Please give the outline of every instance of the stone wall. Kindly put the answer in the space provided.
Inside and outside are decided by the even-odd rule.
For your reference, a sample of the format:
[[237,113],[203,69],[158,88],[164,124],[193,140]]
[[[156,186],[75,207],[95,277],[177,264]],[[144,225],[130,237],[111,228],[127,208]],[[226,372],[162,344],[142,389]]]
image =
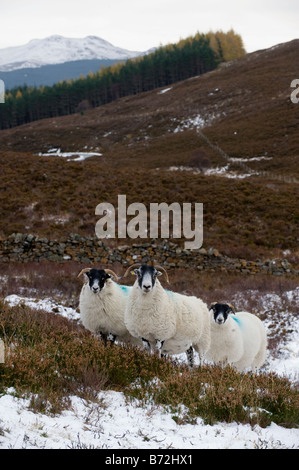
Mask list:
[[23,262],[34,261],[39,262],[44,260],[64,262],[71,260],[86,264],[110,265],[117,262],[127,265],[137,262],[159,264],[170,267],[194,268],[204,271],[211,271],[238,272],[246,274],[267,273],[276,275],[293,274],[299,274],[299,270],[294,269],[287,260],[283,259],[250,261],[243,259],[233,258],[220,254],[218,250],[213,248],[208,249],[188,250],[183,249],[178,245],[167,240],[158,243],[154,240],[150,243],[136,243],[131,246],[123,244],[112,248],[104,241],[91,237],[82,237],[77,234],[71,234],[58,240],[51,240],[30,234],[13,233],[6,240],[0,240],[0,262],[10,262],[14,261]]

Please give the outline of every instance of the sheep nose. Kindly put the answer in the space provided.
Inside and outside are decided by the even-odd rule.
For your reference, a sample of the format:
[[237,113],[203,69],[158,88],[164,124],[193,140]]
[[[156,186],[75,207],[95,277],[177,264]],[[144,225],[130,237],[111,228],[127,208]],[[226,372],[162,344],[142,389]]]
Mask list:
[[93,292],[96,293],[100,290],[99,289],[98,287],[92,287]]
[[149,291],[151,289],[151,285],[143,285],[143,290],[145,291]]

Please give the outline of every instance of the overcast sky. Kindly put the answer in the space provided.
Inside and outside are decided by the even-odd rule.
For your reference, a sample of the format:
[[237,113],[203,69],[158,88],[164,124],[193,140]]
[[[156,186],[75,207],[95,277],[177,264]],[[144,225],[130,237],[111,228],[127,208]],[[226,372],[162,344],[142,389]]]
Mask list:
[[194,34],[198,31],[203,33],[220,29],[226,32],[232,28],[242,36],[247,52],[269,47],[279,43],[299,38],[299,0],[145,0],[0,0],[0,48],[26,44],[32,39],[45,37],[56,34],[68,37],[79,38],[91,35],[99,36],[116,46],[135,51],[144,51],[150,48],[174,42]]

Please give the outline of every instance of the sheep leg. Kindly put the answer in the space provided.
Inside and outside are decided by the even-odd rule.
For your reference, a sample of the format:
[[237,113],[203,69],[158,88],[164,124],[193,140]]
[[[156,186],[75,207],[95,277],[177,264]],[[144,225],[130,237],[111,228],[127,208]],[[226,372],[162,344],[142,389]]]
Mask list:
[[145,349],[146,350],[149,352],[151,351],[151,347],[150,343],[147,339],[143,338],[141,338],[143,345],[143,346]]
[[188,363],[189,367],[192,368],[193,368],[194,362],[194,351],[192,345],[191,345],[186,352]]
[[164,342],[164,340],[157,340],[156,338],[156,343],[155,347],[158,352],[160,358],[163,357],[162,350]]
[[108,339],[111,343],[111,345],[113,345],[115,341],[116,337],[117,336],[111,333],[110,332],[107,336],[107,341]]
[[103,340],[105,347],[107,343],[107,335],[104,333],[100,331],[99,330],[99,334],[100,338]]

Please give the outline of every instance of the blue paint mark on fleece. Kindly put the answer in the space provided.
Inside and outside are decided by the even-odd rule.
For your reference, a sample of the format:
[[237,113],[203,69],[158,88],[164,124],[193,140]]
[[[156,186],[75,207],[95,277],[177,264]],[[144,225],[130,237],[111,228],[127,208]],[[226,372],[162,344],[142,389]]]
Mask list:
[[242,328],[242,324],[241,320],[234,315],[231,315],[232,319],[238,324],[239,328]]
[[173,293],[174,295],[173,291],[172,291],[165,289],[165,291],[169,296],[173,297]]
[[123,291],[127,296],[132,288],[132,286],[119,285],[119,286]]

